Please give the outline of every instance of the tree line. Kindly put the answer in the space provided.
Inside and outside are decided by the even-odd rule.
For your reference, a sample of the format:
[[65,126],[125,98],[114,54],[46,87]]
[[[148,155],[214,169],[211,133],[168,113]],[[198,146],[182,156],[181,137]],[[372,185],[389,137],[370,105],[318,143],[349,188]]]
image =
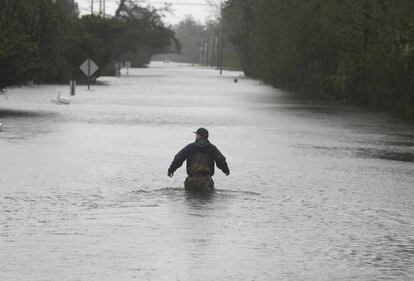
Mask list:
[[179,53],[157,56],[157,59],[164,59],[179,62],[195,64],[220,68],[221,67],[228,69],[240,69],[240,65],[237,54],[232,45],[227,43],[228,41],[227,35],[222,32],[220,21],[215,19],[208,20],[205,24],[198,23],[190,14],[183,20],[173,27],[176,37],[180,43],[181,49]]
[[263,80],[277,87],[303,92],[311,96],[347,101],[379,108],[390,108],[396,110],[406,116],[414,117],[414,1],[410,0],[294,0],[226,0],[222,9],[222,19],[225,30],[239,55],[242,67],[247,75]]
[[175,50],[179,45],[172,30],[165,26],[158,11],[154,9],[141,7],[134,0],[121,0],[115,16],[109,17],[102,15],[87,15],[80,17],[77,4],[72,0],[1,0],[0,5],[0,89],[15,85],[23,84],[28,81],[43,82],[66,82],[71,79],[81,80],[85,79],[78,67],[89,57],[96,62],[100,68],[95,77],[102,75],[114,74],[114,64],[119,61],[131,61],[133,66],[141,66],[149,62],[153,54],[171,51]]

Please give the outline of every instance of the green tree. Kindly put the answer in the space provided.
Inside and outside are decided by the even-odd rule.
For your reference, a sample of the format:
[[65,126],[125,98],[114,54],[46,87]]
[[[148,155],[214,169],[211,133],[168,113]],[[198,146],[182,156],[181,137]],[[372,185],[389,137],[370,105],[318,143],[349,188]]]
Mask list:
[[201,63],[201,48],[204,48],[206,35],[206,31],[204,26],[198,23],[194,20],[192,16],[187,16],[184,20],[179,23],[174,29],[176,33],[176,36],[180,43],[182,47],[181,51],[181,55],[176,57],[176,61],[177,60],[181,62],[192,63]]
[[149,61],[153,54],[169,50],[177,44],[173,31],[165,27],[157,10],[140,7],[135,1],[128,0],[122,1],[115,17],[107,18],[93,15],[79,18],[77,6],[72,0],[1,0],[0,5],[0,89],[13,85],[21,84],[31,80],[38,82],[66,82],[70,79],[80,79],[84,78],[79,69],[79,65],[87,58],[92,58],[101,68],[94,77],[112,72],[113,62],[121,60],[131,60],[135,66],[141,66]]
[[335,99],[345,99],[353,102],[377,107],[394,108],[406,115],[414,115],[413,80],[413,54],[414,2],[407,0],[398,1],[382,0],[337,0],[333,1],[319,0],[298,1],[286,0],[227,0],[222,11],[224,27],[232,43],[236,48],[241,58],[243,69],[247,75],[262,79],[276,86],[303,92],[311,96]]

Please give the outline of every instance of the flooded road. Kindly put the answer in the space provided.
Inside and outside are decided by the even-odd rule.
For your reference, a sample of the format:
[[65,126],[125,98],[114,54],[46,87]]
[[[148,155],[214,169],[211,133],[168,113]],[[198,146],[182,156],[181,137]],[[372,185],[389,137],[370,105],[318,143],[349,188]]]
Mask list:
[[[174,64],[153,63],[150,68],[131,70],[128,77],[102,79],[100,84],[87,91],[85,86],[80,86],[70,105],[57,105],[50,102],[60,92],[67,94],[66,86],[38,86],[11,90],[7,99],[0,96],[0,122],[5,125],[0,133],[0,280],[181,280],[185,281],[228,280],[414,280],[414,128],[386,115],[340,106],[297,99],[284,92],[242,77],[237,72],[225,72],[222,77],[214,70]],[[167,169],[178,150],[194,140],[193,131],[202,126],[209,128],[211,140],[227,158],[232,176],[226,177],[217,169],[215,177],[217,192],[208,196],[196,196],[182,191],[186,168],[179,169],[172,178],[167,178]]]

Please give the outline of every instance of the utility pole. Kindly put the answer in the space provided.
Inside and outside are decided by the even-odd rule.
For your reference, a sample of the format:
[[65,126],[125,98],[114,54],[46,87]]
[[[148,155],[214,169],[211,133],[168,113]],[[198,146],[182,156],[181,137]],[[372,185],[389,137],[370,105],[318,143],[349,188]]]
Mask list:
[[216,69],[219,70],[220,66],[220,31],[219,29],[216,33],[216,51],[215,49],[216,53]]
[[103,18],[105,18],[106,14],[106,0],[103,0]]
[[214,32],[213,35],[212,40],[211,53],[210,60],[210,64],[212,67],[216,66],[215,63],[216,47],[216,36]]
[[223,69],[224,52],[224,35],[223,28],[222,26],[221,31],[220,38],[221,36],[220,42],[221,40],[220,47],[220,75],[222,75]]
[[209,45],[209,38],[207,37],[205,44],[205,56],[204,61],[205,59],[205,65],[208,66],[209,66],[209,48],[210,50]]
[[223,18],[223,14],[224,2],[221,3],[220,11],[220,15],[221,19],[220,24],[220,32],[219,36],[220,46],[219,65],[220,71],[220,75],[222,75],[223,70],[223,66],[224,48],[224,29]]
[[200,65],[203,65],[204,63],[204,55],[205,57],[204,50],[205,52],[204,48],[204,45],[203,43],[200,47]]
[[93,15],[94,11],[94,0],[91,0],[91,15]]

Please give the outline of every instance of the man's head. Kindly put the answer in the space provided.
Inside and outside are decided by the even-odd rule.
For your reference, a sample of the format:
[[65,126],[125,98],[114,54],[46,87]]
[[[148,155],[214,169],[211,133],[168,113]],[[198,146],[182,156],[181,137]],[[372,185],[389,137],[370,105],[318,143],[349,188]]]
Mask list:
[[208,139],[209,135],[208,130],[204,128],[200,128],[195,132],[194,132],[196,135],[197,139],[201,138],[206,139]]

